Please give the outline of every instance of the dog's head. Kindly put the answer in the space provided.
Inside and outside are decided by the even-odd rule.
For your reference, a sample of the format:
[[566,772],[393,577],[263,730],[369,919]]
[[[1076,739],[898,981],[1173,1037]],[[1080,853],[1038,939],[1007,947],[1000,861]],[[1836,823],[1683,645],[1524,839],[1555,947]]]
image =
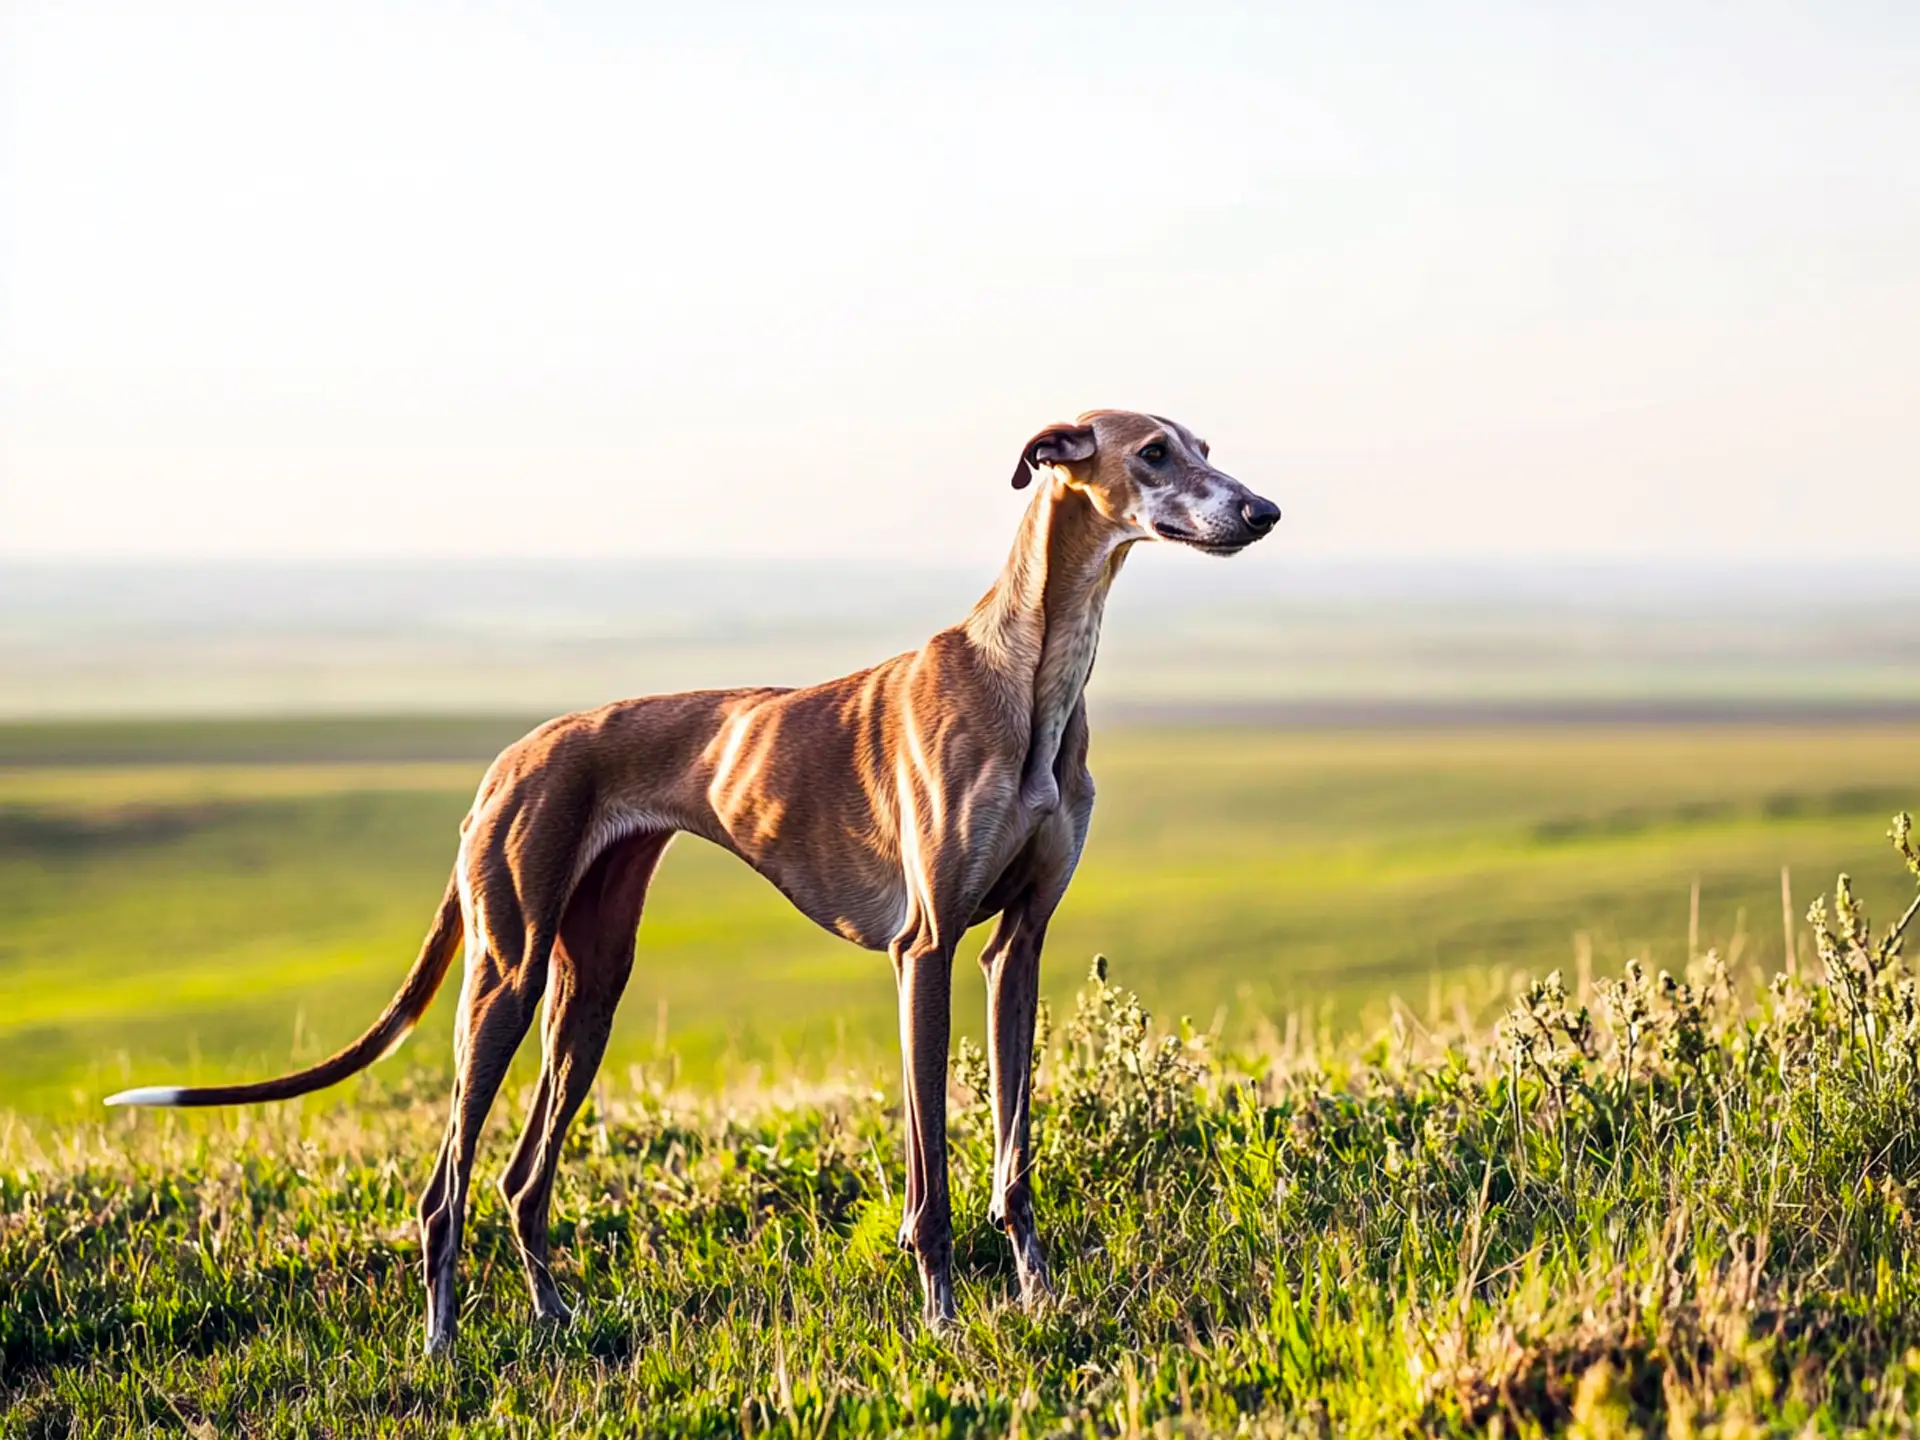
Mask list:
[[1095,411],[1081,416],[1074,424],[1049,426],[1028,440],[1012,478],[1015,489],[1027,486],[1034,471],[1050,466],[1064,483],[1084,493],[1101,514],[1136,538],[1173,541],[1212,555],[1233,555],[1268,534],[1280,518],[1279,507],[1211,465],[1208,445],[1183,426],[1161,417],[1129,411]]

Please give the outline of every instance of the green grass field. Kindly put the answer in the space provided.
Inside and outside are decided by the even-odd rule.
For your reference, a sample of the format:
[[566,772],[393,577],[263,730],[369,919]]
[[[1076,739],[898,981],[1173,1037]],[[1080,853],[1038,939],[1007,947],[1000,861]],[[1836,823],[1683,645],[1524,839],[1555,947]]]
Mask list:
[[[534,1332],[493,1179],[527,1096],[503,1096],[483,1149],[463,1271],[464,1330],[450,1362],[422,1358],[414,1206],[445,1113],[446,998],[409,1049],[335,1094],[249,1112],[103,1112],[99,1095],[124,1083],[264,1073],[349,1038],[385,999],[418,943],[484,754],[515,728],[489,721],[0,729],[0,1105],[0,1277],[0,1436],[574,1434],[1912,1435],[1920,1401],[1920,1003],[1902,960],[1796,922],[1797,981],[1781,984],[1780,866],[1791,866],[1798,913],[1845,868],[1876,915],[1896,915],[1914,891],[1880,836],[1920,785],[1920,731],[1866,727],[1317,734],[1205,728],[1099,731],[1097,829],[1050,946],[1051,1035],[1040,1070],[1038,1199],[1059,1299],[1032,1316],[1011,1304],[1011,1258],[984,1216],[992,1149],[975,1055],[954,1062],[957,1327],[923,1334],[911,1263],[892,1248],[903,1175],[888,965],[812,929],[731,858],[687,841],[658,879],[613,1064],[571,1137],[554,1208],[557,1272],[582,1314],[565,1332]],[[1087,979],[1094,951],[1162,1017],[1196,1016],[1186,1041],[1156,1039],[1118,991]],[[956,1030],[981,1034],[979,982],[963,961]],[[1521,984],[1559,968],[1571,993]]]
[[[1630,954],[1667,964],[1686,958],[1690,884],[1700,881],[1700,928],[1776,965],[1782,951],[1778,871],[1788,864],[1804,889],[1842,865],[1872,876],[1872,820],[1920,792],[1920,732],[1910,728],[1749,728],[1322,734],[1233,729],[1101,730],[1093,759],[1101,794],[1088,854],[1049,941],[1049,994],[1067,996],[1095,950],[1109,954],[1154,1009],[1242,1039],[1263,1025],[1347,1028],[1377,1022],[1395,993],[1423,1018],[1503,1000],[1509,972],[1591,960],[1594,973],[1614,973]],[[520,728],[512,722],[390,722],[0,728],[0,1105],[30,1113],[80,1113],[123,1083],[261,1074],[346,1040],[378,1009],[411,959],[450,864],[456,826],[488,753]],[[812,928],[744,866],[694,840],[671,851],[652,895],[611,1069],[670,1055],[691,1079],[890,1068],[895,1021],[887,962]],[[445,1063],[447,997],[393,1069]],[[978,971],[961,961],[956,1030],[981,1033]]]
[[[1490,1029],[1401,1019],[1364,1050],[1280,1044],[1224,1054],[1203,1036],[1157,1036],[1123,992],[1093,975],[1043,1043],[1036,1090],[1036,1194],[1056,1289],[1033,1313],[1016,1305],[1005,1242],[985,1221],[992,1139],[979,1054],[962,1051],[952,1081],[957,1321],[938,1335],[921,1328],[912,1265],[892,1247],[901,1184],[899,1115],[880,1089],[854,1081],[687,1090],[655,1083],[603,1087],[575,1127],[555,1197],[556,1276],[579,1308],[565,1330],[534,1329],[498,1200],[477,1187],[463,1274],[461,1336],[451,1357],[423,1357],[412,1197],[440,1120],[427,1075],[371,1080],[327,1106],[212,1117],[122,1114],[110,1122],[0,1131],[0,1436],[247,1435],[1586,1436],[1912,1436],[1920,1400],[1920,997],[1897,943],[1840,891],[1814,927],[1818,959],[1793,979],[1709,952],[1675,975],[1638,968],[1571,994],[1557,975],[1525,989]],[[498,1172],[506,1143],[497,1130],[482,1153],[482,1176]],[[1896,821],[1910,877],[1920,881],[1920,857]]]

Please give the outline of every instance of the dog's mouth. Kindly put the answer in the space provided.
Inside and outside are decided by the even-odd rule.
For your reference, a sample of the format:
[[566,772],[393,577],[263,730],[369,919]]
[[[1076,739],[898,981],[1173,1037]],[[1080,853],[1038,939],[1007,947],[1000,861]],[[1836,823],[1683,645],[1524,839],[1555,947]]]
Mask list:
[[1237,554],[1259,537],[1254,536],[1244,540],[1226,542],[1203,539],[1198,534],[1172,522],[1154,520],[1153,529],[1162,539],[1183,545],[1207,554],[1225,557]]

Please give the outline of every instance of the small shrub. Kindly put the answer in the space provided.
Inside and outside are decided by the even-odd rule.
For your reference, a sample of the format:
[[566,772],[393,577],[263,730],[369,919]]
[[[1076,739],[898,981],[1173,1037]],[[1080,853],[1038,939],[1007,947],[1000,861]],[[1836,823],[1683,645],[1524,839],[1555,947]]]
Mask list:
[[1107,958],[1096,956],[1056,1053],[1042,1072],[1041,1096],[1051,1112],[1044,1141],[1053,1157],[1086,1167],[1094,1178],[1129,1177],[1165,1153],[1192,1143],[1202,1103],[1200,1084],[1209,1073],[1206,1041],[1183,1023],[1177,1034],[1157,1033],[1137,996],[1109,983]]

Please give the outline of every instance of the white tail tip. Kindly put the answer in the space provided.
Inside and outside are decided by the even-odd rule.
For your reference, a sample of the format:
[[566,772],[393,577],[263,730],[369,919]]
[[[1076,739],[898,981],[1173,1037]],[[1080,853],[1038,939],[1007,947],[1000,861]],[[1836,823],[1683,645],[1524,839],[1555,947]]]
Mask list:
[[177,1105],[183,1092],[180,1087],[142,1087],[123,1091],[107,1097],[104,1103],[109,1106],[170,1106]]

